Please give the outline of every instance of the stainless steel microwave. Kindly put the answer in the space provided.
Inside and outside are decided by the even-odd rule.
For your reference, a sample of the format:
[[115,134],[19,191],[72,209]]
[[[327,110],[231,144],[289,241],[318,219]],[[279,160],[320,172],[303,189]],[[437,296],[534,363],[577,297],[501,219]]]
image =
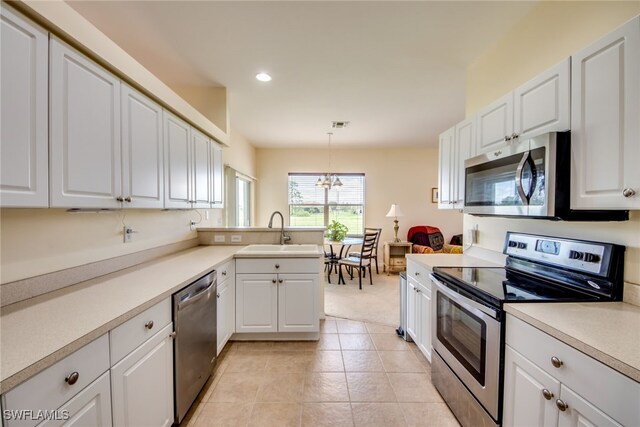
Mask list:
[[570,132],[552,132],[513,144],[472,158],[465,161],[465,213],[476,215],[487,215],[579,221],[619,221],[628,220],[628,211],[578,210],[570,210],[571,148]]

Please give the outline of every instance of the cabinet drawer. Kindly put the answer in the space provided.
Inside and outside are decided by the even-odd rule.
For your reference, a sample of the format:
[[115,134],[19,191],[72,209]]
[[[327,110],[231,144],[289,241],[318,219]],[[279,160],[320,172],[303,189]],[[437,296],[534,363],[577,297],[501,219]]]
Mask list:
[[[109,369],[109,341],[106,334],[63,359],[6,393],[3,398],[3,410],[34,410],[34,415],[39,410],[56,410]],[[21,421],[5,420],[5,427],[20,426],[34,426],[39,421],[34,419]],[[78,373],[77,381],[70,385],[64,380],[74,372]]]
[[[526,357],[533,363],[581,396],[603,412],[614,418],[618,422],[624,425],[637,425],[640,418],[640,407],[638,403],[640,399],[640,384],[581,352],[534,327],[511,315],[507,315],[506,334],[506,343]],[[551,357],[556,357],[562,361],[562,365],[558,369],[551,364]]]
[[393,257],[389,259],[389,265],[392,266],[406,266],[406,259],[401,257]]
[[[110,334],[111,367],[119,361],[125,356],[154,335],[165,326],[171,322],[171,299],[168,298],[153,306],[124,323],[111,331]],[[150,322],[153,322],[152,326]]]
[[230,277],[233,277],[235,273],[235,261],[231,260],[217,267],[216,266],[216,270],[217,286],[219,286],[226,280]]
[[413,261],[409,260],[407,263],[407,275],[412,278],[424,285],[428,284],[430,289],[430,281],[429,277],[430,271],[425,267]]
[[319,258],[254,258],[252,259],[236,259],[236,273],[240,274],[245,273],[320,273],[320,263]]

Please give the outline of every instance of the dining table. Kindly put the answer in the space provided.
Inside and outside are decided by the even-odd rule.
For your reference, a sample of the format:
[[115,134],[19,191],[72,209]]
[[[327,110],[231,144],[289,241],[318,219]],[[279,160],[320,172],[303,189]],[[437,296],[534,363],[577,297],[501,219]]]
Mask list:
[[352,246],[362,245],[364,240],[360,237],[346,237],[342,240],[338,241],[327,239],[324,240],[324,245],[329,247],[328,253],[325,249],[325,264],[328,264],[327,275],[328,282],[331,283],[330,277],[333,270],[337,271],[338,265],[338,261],[344,258],[347,258],[350,250]]

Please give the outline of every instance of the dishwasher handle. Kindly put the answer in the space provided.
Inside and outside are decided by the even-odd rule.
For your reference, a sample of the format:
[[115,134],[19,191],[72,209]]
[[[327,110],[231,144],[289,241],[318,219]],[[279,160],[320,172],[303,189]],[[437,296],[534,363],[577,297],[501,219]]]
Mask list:
[[204,288],[200,291],[185,299],[179,302],[178,307],[178,311],[179,311],[194,303],[203,298],[204,294],[210,294],[216,283],[215,280],[210,283],[210,285]]

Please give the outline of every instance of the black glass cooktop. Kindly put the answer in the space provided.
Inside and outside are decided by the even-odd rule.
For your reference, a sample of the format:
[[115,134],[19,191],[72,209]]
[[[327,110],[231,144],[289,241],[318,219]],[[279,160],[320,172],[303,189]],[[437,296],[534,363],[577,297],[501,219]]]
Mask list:
[[566,302],[597,301],[598,297],[587,294],[575,289],[564,287],[561,283],[547,282],[543,280],[512,272],[503,268],[455,267],[434,267],[434,275],[450,285],[457,286],[461,289],[484,301],[500,308],[503,303],[524,302]]

